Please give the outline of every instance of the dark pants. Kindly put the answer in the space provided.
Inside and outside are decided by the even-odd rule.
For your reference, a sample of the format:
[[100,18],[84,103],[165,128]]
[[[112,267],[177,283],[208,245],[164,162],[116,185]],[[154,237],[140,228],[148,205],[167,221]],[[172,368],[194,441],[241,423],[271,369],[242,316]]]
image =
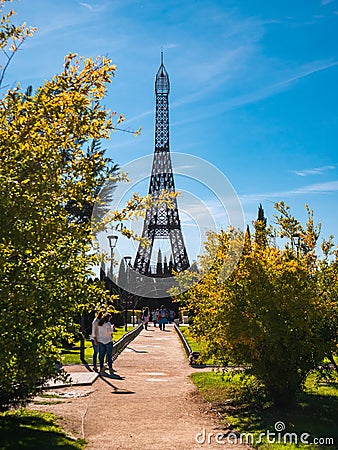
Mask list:
[[99,355],[100,369],[103,369],[104,365],[104,360],[106,354],[107,356],[107,360],[108,366],[111,370],[112,366],[112,359],[113,347],[113,343],[111,342],[107,343],[109,344],[104,344],[100,342],[99,343]]
[[97,357],[99,349],[99,345],[94,343],[96,342],[93,340],[95,339],[91,339],[91,341],[93,349],[93,365],[96,366],[97,362]]
[[165,318],[161,318],[159,321],[159,326],[160,330],[166,331],[165,330],[165,324],[167,323],[167,319]]

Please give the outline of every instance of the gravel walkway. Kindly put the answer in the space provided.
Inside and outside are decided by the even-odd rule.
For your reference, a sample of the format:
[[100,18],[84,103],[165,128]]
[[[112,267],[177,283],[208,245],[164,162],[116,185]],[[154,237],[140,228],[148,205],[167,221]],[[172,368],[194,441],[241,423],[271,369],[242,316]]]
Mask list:
[[[227,448],[245,449],[245,446],[216,443],[216,436],[222,429],[217,417],[208,404],[201,399],[189,377],[193,370],[189,365],[181,344],[173,326],[168,326],[165,332],[153,327],[143,331],[115,361],[116,374],[101,376],[90,386],[77,386],[55,389],[54,392],[62,395],[62,400],[50,399],[47,405],[36,402],[29,406],[33,409],[52,412],[61,417],[61,426],[69,433],[76,437],[83,437],[88,443],[87,450],[117,450],[138,448],[148,450],[175,450]],[[73,371],[85,371],[84,366],[72,366],[67,369]],[[208,433],[212,434],[208,442]]]

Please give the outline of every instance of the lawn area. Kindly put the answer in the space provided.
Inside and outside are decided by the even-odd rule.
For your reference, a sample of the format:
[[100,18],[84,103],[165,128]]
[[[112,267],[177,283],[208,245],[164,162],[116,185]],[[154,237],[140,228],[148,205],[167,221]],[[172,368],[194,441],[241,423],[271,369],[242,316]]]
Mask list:
[[[336,422],[338,415],[338,383],[324,383],[319,385],[315,384],[315,375],[310,375],[307,380],[305,392],[300,395],[296,404],[285,409],[279,409],[266,402],[259,403],[259,392],[255,402],[255,390],[258,386],[250,388],[250,384],[246,385],[245,392],[237,403],[232,401],[242,388],[239,376],[235,376],[231,381],[222,380],[221,374],[215,372],[197,373],[192,375],[192,379],[205,399],[211,402],[220,413],[225,423],[232,425],[237,432],[243,434],[243,439],[250,443],[254,442],[254,447],[260,450],[279,449],[287,450],[304,449],[311,450],[338,449],[338,431]],[[229,437],[231,443],[235,437],[232,433]],[[321,439],[320,444],[314,443],[315,439]],[[290,444],[297,439],[299,445]],[[308,444],[300,442],[301,436]],[[292,437],[289,433],[295,433]],[[329,437],[332,441],[326,441]],[[247,439],[244,434],[248,435]]]
[[192,338],[190,333],[189,326],[181,325],[180,324],[179,329],[184,336],[189,345],[193,352],[199,352],[200,350],[200,348],[198,344],[195,339]]
[[33,411],[19,410],[0,414],[0,449],[7,450],[32,449],[47,450],[80,450],[85,448],[85,441],[81,439],[75,440],[67,437],[55,421],[55,416],[49,413],[40,413]]
[[[200,352],[201,348],[198,342],[191,336],[190,331],[190,327],[187,325],[181,325],[180,324],[179,329],[184,336],[192,351],[195,352]],[[215,360],[211,359],[207,359],[209,360],[203,361],[203,364],[213,365]]]
[[[82,364],[80,357],[80,341],[78,341],[73,344],[71,348],[62,348],[62,364]],[[92,356],[93,352],[92,345],[90,340],[86,339],[85,342],[85,359],[87,363],[92,364]],[[126,333],[124,327],[119,327],[114,329],[117,330],[114,332],[113,337],[114,342],[118,341]],[[132,326],[128,326],[127,332],[131,331],[133,328]]]

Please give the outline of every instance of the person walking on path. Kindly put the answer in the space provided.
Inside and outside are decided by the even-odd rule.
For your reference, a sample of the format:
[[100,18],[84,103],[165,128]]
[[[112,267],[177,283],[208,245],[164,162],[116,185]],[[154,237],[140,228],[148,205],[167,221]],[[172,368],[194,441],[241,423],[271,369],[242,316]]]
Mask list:
[[166,308],[162,305],[159,311],[158,315],[159,319],[158,321],[160,330],[165,331],[165,324],[168,323],[168,312]]
[[157,308],[155,311],[154,309],[152,315],[154,327],[156,328],[156,325],[158,317],[158,311],[159,311]]
[[176,314],[174,310],[173,309],[169,309],[169,323],[173,323],[176,316]]
[[148,307],[145,307],[145,308],[142,313],[142,320],[144,324],[146,330],[148,329],[148,325],[150,317],[150,312]]
[[112,365],[113,342],[112,338],[112,334],[114,331],[114,325],[112,325],[110,321],[112,316],[107,312],[99,321],[95,331],[96,332],[95,337],[98,343],[99,349],[100,374],[104,372],[104,359],[106,355],[107,357],[108,367],[111,374],[114,372]]
[[99,348],[97,340],[93,337],[97,335],[96,330],[96,328],[98,324],[104,313],[103,311],[99,311],[97,315],[94,319],[92,323],[92,328],[90,338],[91,344],[92,342],[93,352],[93,358],[92,356],[93,363],[93,367],[94,371],[97,371],[97,359]]

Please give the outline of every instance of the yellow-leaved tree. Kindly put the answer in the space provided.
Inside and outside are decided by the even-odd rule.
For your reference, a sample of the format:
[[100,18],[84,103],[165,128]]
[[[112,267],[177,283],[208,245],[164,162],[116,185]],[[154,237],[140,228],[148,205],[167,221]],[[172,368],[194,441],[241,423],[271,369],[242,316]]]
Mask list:
[[[261,211],[258,220],[254,222],[255,232],[252,238],[248,232],[244,234],[233,229],[209,234],[205,252],[201,260],[201,270],[209,264],[210,254],[214,259],[211,269],[207,270],[202,280],[182,296],[181,300],[189,309],[191,317],[191,331],[201,345],[203,359],[211,357],[220,364],[232,363],[246,368],[246,374],[253,374],[263,384],[269,396],[278,404],[284,404],[294,400],[297,392],[301,389],[308,374],[327,358],[335,365],[333,356],[337,351],[338,310],[337,306],[338,290],[337,254],[331,241],[324,243],[326,255],[319,257],[315,252],[320,229],[314,225],[312,212],[308,209],[308,221],[304,227],[290,213],[289,207],[282,202],[275,205],[277,226],[268,228]],[[231,275],[225,279],[220,276],[222,266],[226,260],[231,243],[237,240],[244,241],[243,253]],[[288,239],[285,245],[278,246],[276,242],[277,236]],[[184,285],[185,279],[178,277],[179,282]]]
[[[73,319],[84,309],[105,301],[107,294],[101,282],[93,282],[90,269],[96,262],[92,246],[92,231],[89,217],[100,187],[106,180],[115,181],[116,167],[95,144],[103,138],[108,138],[123,116],[114,123],[114,115],[101,104],[116,69],[111,60],[100,56],[95,60],[78,58],[74,53],[65,57],[63,71],[46,82],[34,92],[30,89],[23,93],[19,86],[6,92],[0,100],[0,351],[0,409],[4,409],[28,399],[54,374],[61,340],[78,328]],[[22,43],[34,31],[24,26],[15,26],[12,22],[13,12],[4,13],[4,6],[10,1],[0,0],[1,21],[0,48],[5,59],[0,68],[2,81],[8,64]],[[140,206],[140,202],[136,199],[114,216],[121,221]]]

